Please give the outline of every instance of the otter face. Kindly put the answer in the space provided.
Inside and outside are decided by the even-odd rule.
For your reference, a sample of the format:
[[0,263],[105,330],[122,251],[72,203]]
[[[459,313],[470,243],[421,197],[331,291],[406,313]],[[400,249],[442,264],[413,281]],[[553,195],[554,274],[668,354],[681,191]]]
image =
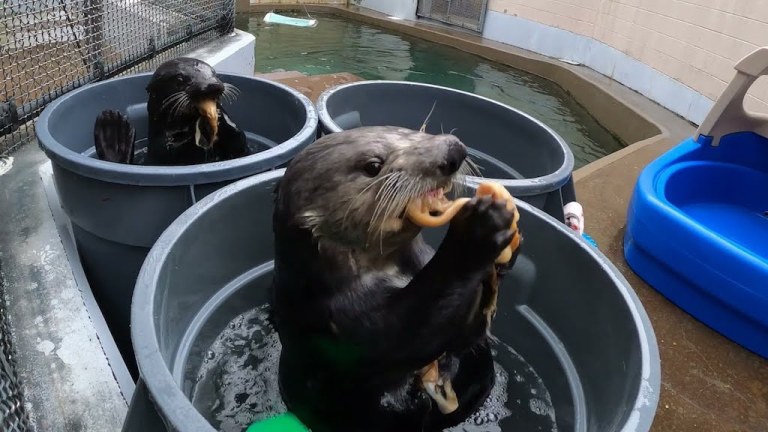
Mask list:
[[147,88],[150,98],[159,102],[160,111],[170,118],[185,118],[192,119],[195,123],[195,144],[204,148],[208,148],[214,144],[217,139],[218,127],[218,105],[221,98],[225,98],[231,102],[239,93],[238,89],[231,84],[222,82],[217,76],[214,69],[206,63],[195,58],[180,57],[165,62],[156,69]]
[[444,195],[463,175],[476,174],[473,163],[467,158],[467,149],[457,137],[445,134],[434,135],[397,127],[378,126],[358,128],[324,136],[307,147],[290,162],[279,188],[278,210],[293,223],[312,230],[314,235],[356,247],[378,246],[392,242],[398,243],[406,239],[412,239],[420,229],[404,217],[406,205],[413,199]]

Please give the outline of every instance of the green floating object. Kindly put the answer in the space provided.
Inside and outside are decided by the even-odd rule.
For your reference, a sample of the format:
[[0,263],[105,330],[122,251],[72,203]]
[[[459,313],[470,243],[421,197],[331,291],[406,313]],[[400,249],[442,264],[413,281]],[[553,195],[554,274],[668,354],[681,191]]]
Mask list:
[[309,432],[308,428],[300,422],[298,418],[288,412],[280,415],[256,422],[249,427],[245,432]]

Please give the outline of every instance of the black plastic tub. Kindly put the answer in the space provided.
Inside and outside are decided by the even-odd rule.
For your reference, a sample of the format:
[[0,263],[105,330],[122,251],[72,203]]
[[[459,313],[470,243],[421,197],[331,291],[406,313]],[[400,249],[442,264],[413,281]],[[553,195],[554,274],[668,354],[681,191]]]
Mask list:
[[[513,413],[499,424],[502,431],[545,430],[532,427],[546,416],[561,431],[604,431],[648,432],[654,417],[660,391],[660,363],[656,337],[638,297],[617,270],[602,254],[563,225],[527,203],[520,202],[520,226],[526,238],[520,258],[500,289],[499,308],[493,329],[493,334],[525,361],[508,373],[507,405]],[[194,386],[202,364],[211,357],[211,343],[240,315],[266,303],[273,264],[272,201],[274,187],[285,171],[279,170],[238,181],[210,195],[179,217],[158,240],[141,270],[134,295],[131,319],[132,333],[142,379],[129,411],[125,431],[168,430],[203,432],[216,430],[206,418],[213,418],[210,411],[196,408],[191,401],[207,389]],[[437,228],[424,233],[427,241],[436,246],[446,231]],[[519,387],[532,373],[540,378],[541,388]],[[241,376],[234,384],[258,379]],[[263,356],[251,345],[248,355]],[[227,398],[211,398],[225,404],[233,402]],[[248,392],[235,396],[251,400]],[[549,394],[548,403],[543,395],[543,387]]]
[[235,160],[195,165],[165,167],[117,164],[96,159],[94,147],[93,128],[97,114],[106,109],[117,109],[126,114],[136,129],[137,147],[141,149],[147,134],[146,88],[151,72],[108,80],[83,87],[55,100],[42,112],[36,124],[36,134],[41,147],[51,161],[56,189],[63,208],[71,223],[75,240],[88,280],[129,369],[135,374],[134,356],[130,346],[129,322],[131,296],[140,267],[149,250],[159,236],[177,216],[208,194],[236,180],[283,166],[298,152],[317,138],[318,122],[315,106],[304,95],[286,86],[254,77],[220,73],[221,79],[237,86],[242,93],[233,104],[225,106],[232,119],[245,131],[250,145],[263,151]]
[[[563,205],[576,200],[571,176],[574,166],[573,152],[561,136],[543,123],[523,112],[488,98],[459,90],[429,84],[401,81],[372,80],[343,84],[329,89],[322,93],[317,102],[321,132],[327,134],[362,126],[399,126],[418,130],[434,106],[425,131],[433,134],[451,132],[462,140],[470,149],[470,156],[482,169],[480,173],[483,177],[503,184],[512,194],[542,210],[559,220],[563,220]],[[469,183],[476,183],[478,178],[470,178]]]

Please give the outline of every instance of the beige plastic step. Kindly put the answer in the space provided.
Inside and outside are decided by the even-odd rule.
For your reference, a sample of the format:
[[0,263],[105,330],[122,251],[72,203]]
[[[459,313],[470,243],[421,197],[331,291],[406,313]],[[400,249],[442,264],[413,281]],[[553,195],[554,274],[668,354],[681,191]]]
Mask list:
[[698,129],[696,135],[696,139],[701,135],[712,137],[712,146],[718,146],[722,136],[735,132],[746,131],[751,131],[763,136],[768,136],[768,115],[760,113],[748,112],[744,106],[744,100],[747,92],[759,77],[768,74],[768,47],[760,47],[735,64],[736,74],[716,102]]

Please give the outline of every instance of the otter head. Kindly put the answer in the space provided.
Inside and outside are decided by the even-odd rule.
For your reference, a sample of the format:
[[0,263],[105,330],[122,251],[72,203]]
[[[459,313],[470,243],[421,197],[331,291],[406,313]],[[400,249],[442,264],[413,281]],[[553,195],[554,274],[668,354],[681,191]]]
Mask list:
[[301,226],[312,231],[315,237],[357,248],[379,247],[394,248],[415,237],[420,229],[405,217],[406,206],[414,199],[439,196],[451,190],[454,183],[466,174],[475,173],[464,144],[455,136],[447,134],[433,135],[399,127],[377,126],[359,128],[326,135],[307,147],[291,161],[280,183],[277,201],[277,215],[284,223]]
[[234,85],[222,82],[210,65],[198,59],[183,57],[179,57],[165,62],[156,69],[146,89],[150,97],[149,109],[158,111],[158,115],[163,115],[170,119],[181,119],[185,121],[194,121],[195,133],[195,144],[203,148],[209,148],[217,141],[218,127],[218,116],[219,102],[223,98],[231,101],[240,93]]

